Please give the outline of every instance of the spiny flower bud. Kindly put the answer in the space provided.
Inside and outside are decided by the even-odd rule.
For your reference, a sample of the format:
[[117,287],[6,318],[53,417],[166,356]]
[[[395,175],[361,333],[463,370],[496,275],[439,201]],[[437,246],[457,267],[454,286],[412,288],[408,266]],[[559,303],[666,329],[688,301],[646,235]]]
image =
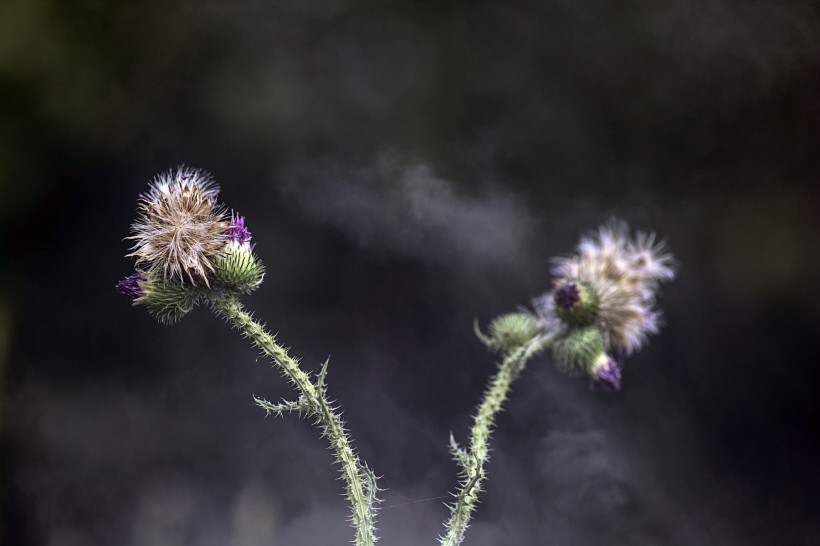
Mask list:
[[597,360],[606,355],[604,336],[598,328],[594,327],[579,328],[570,331],[553,345],[553,355],[558,369],[567,375],[577,377],[590,373]]
[[213,261],[214,271],[214,279],[221,288],[243,293],[249,293],[260,285],[264,277],[265,269],[253,252],[251,242],[252,235],[245,225],[244,217],[234,216],[231,220],[231,224],[227,231],[228,241],[221,253],[216,256]]
[[538,323],[533,316],[527,313],[512,313],[503,315],[492,321],[489,328],[489,337],[482,336],[482,340],[492,349],[503,352],[508,352],[517,348],[529,341],[539,333]]
[[143,304],[152,316],[160,322],[166,324],[172,324],[176,322],[183,316],[192,310],[196,304],[199,297],[199,290],[194,287],[188,287],[174,280],[166,280],[156,273],[149,273],[144,281],[140,282],[140,286],[144,292],[143,296],[134,301],[135,304]]
[[606,352],[603,333],[594,326],[570,331],[553,346],[553,354],[559,370],[568,375],[577,377],[586,374],[598,385],[607,390],[618,391],[621,387],[621,368],[617,361]]
[[170,324],[176,322],[183,316],[193,309],[199,297],[199,289],[195,287],[188,287],[175,280],[166,281],[157,273],[138,271],[122,280],[117,285],[117,290],[131,299],[134,305],[144,305],[152,316],[162,323]]
[[570,326],[587,326],[593,324],[597,317],[598,305],[598,297],[595,291],[589,286],[578,281],[559,281],[557,286],[553,293],[553,297],[556,315],[566,324]]

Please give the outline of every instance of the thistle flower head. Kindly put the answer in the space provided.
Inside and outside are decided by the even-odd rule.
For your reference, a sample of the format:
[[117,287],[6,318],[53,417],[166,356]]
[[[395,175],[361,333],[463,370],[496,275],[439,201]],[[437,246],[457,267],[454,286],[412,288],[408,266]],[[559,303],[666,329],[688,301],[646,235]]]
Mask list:
[[[551,293],[554,305],[535,302],[539,313],[553,313],[568,326],[577,326],[577,314],[569,312],[581,302],[585,286],[597,301],[593,321],[604,334],[608,349],[621,349],[628,354],[640,348],[649,334],[657,332],[661,314],[654,307],[659,282],[671,280],[674,276],[672,258],[662,242],[657,242],[654,234],[638,232],[632,239],[624,222],[609,222],[592,234],[582,238],[577,247],[576,255],[555,259],[552,272],[557,278],[555,291]],[[576,300],[574,286],[578,287],[579,292]]]
[[175,279],[182,283],[209,285],[208,272],[213,271],[212,260],[222,249],[229,238],[227,232],[229,225],[225,210],[216,203],[218,188],[209,174],[202,171],[180,166],[176,171],[172,170],[157,176],[152,182],[149,192],[140,195],[138,208],[139,216],[131,229],[132,235],[127,238],[135,242],[129,255],[137,258],[136,265],[152,273],[160,273],[165,280]]
[[158,175],[151,183],[149,191],[139,196],[138,218],[132,226],[130,239],[136,241],[129,256],[136,257],[136,272],[119,282],[116,288],[136,305],[142,305],[161,322],[174,323],[191,310],[203,298],[208,298],[211,291],[222,293],[247,293],[260,286],[266,269],[254,254],[250,243],[252,236],[245,224],[245,218],[235,214],[228,215],[225,208],[217,202],[218,188],[208,173],[184,167]]

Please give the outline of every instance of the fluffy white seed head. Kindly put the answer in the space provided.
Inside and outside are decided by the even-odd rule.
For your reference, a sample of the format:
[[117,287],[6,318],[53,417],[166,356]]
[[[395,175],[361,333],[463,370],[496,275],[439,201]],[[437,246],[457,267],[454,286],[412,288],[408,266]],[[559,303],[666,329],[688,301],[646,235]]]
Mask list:
[[208,272],[213,271],[212,260],[223,248],[229,239],[225,231],[229,228],[228,213],[216,203],[216,198],[219,190],[208,173],[184,166],[159,175],[152,181],[150,191],[140,196],[138,208],[139,217],[131,227],[132,235],[127,238],[135,241],[128,256],[136,257],[136,265],[152,273],[160,273],[165,280],[177,279],[180,283],[201,284],[209,285]]

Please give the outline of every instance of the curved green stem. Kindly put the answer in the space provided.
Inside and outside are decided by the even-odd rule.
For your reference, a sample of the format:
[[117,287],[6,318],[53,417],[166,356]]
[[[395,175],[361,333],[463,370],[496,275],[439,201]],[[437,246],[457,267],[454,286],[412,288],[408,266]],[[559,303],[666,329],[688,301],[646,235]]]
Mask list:
[[460,467],[460,482],[459,489],[455,494],[456,501],[451,506],[451,516],[445,525],[447,534],[439,539],[442,546],[457,546],[461,544],[476,505],[486,473],[484,467],[489,459],[489,440],[493,429],[495,417],[502,407],[508,396],[513,382],[524,368],[528,360],[551,344],[553,336],[540,335],[506,354],[499,366],[499,371],[490,381],[477,411],[470,435],[470,445],[468,450],[461,449],[451,437],[451,449],[454,458]]
[[352,522],[356,530],[355,546],[373,546],[376,541],[374,522],[377,488],[375,475],[356,455],[341,418],[327,400],[324,383],[327,362],[315,384],[309,375],[301,369],[297,360],[288,355],[287,350],[279,345],[271,334],[247,312],[235,296],[225,296],[211,299],[214,310],[228,319],[236,329],[240,331],[277,364],[279,368],[301,394],[300,401],[276,405],[257,398],[257,403],[266,410],[280,413],[287,410],[303,411],[314,416],[323,433],[327,437],[336,456],[336,462],[341,466],[342,476],[346,485],[346,495],[352,507]]

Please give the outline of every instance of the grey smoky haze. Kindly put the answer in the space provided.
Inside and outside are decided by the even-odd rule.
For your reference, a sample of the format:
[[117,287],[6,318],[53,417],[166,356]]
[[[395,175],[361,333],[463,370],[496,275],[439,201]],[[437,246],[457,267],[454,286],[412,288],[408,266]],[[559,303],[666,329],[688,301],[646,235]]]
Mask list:
[[469,277],[475,270],[498,269],[517,271],[533,266],[534,254],[531,248],[535,234],[536,222],[524,204],[512,194],[486,188],[480,196],[461,195],[454,183],[436,175],[431,165],[404,160],[390,153],[382,153],[375,158],[374,165],[363,168],[347,167],[331,160],[306,162],[290,166],[283,175],[282,190],[312,217],[335,226],[348,233],[357,244],[399,256],[435,263],[457,269],[457,275]]
[[549,258],[570,252],[580,234],[615,216],[665,237],[680,266],[678,276],[659,297],[667,323],[646,349],[628,359],[621,393],[601,393],[556,372],[547,353],[528,363],[497,423],[486,488],[464,546],[812,545],[820,543],[820,396],[820,258],[817,253],[820,116],[820,13],[815,2],[756,0],[423,2],[326,0],[111,2],[5,0],[0,9],[0,545],[18,546],[338,546],[354,537],[331,454],[313,424],[296,416],[266,419],[251,398],[291,399],[293,392],[266,360],[202,306],[173,326],[161,326],[114,291],[113,284],[133,271],[125,255],[137,196],[155,174],[183,163],[213,172],[226,205],[245,216],[267,273],[263,286],[244,301],[313,372],[330,355],[328,382],[363,458],[384,478],[379,530],[384,546],[435,544],[457,476],[446,445],[451,431],[462,443],[495,360],[473,336],[472,324],[514,310],[550,288]]

